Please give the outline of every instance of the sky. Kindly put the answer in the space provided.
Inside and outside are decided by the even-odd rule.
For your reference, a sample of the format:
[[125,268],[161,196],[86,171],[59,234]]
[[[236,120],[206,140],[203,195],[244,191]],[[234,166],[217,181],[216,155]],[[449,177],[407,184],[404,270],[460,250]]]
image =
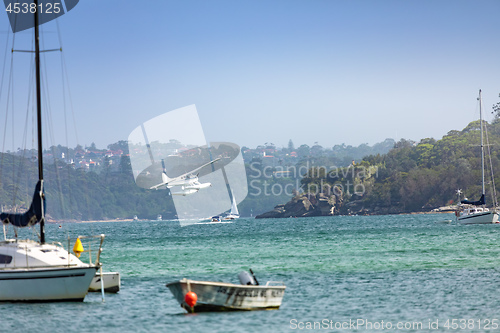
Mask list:
[[[430,137],[439,139],[450,130],[460,130],[479,117],[477,103],[478,90],[482,88],[485,117],[491,121],[491,106],[500,101],[500,29],[498,25],[500,1],[422,0],[416,1],[364,0],[191,0],[175,1],[81,0],[77,6],[58,20],[75,121],[58,115],[59,104],[51,97],[52,136],[55,143],[89,145],[93,142],[100,148],[127,138],[138,125],[166,112],[195,104],[207,141],[226,141],[249,147],[272,143],[279,147],[287,146],[290,138],[296,146],[317,143],[326,148],[343,143],[356,146],[363,143],[372,145],[387,138],[419,140]],[[56,25],[48,22],[43,28],[45,48],[59,47]],[[0,15],[0,45],[10,48],[7,15]],[[77,128],[68,132],[78,138],[68,140],[61,129],[66,123]],[[47,54],[47,69],[52,67],[61,56]],[[11,54],[0,49],[1,63],[9,65]],[[0,99],[0,120],[5,118],[4,95]],[[190,123],[177,124],[189,131]],[[29,32],[15,34],[29,39]],[[23,87],[22,81],[16,81],[16,88]]]

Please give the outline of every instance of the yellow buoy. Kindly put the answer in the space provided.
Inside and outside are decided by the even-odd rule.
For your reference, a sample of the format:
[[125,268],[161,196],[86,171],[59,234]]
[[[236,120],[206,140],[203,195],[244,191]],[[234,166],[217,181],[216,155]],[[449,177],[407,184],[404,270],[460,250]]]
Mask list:
[[84,252],[84,249],[82,244],[79,238],[78,237],[74,245],[73,250],[73,251],[77,257],[80,257],[81,253]]

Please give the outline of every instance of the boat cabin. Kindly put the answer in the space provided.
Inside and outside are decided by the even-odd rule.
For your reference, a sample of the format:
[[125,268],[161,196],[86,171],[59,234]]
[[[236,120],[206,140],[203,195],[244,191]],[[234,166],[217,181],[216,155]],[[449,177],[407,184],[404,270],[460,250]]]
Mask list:
[[480,213],[484,212],[488,212],[489,210],[488,208],[478,207],[468,207],[470,208],[465,208],[461,213],[460,211],[460,216],[466,216],[472,214]]
[[38,243],[33,241],[29,242],[28,241],[20,243],[13,240],[7,240],[2,243],[0,254],[0,269],[24,269],[30,267],[34,268],[39,267],[70,266],[82,266],[83,264],[73,255],[69,253],[61,247],[50,244],[45,244],[41,245]]

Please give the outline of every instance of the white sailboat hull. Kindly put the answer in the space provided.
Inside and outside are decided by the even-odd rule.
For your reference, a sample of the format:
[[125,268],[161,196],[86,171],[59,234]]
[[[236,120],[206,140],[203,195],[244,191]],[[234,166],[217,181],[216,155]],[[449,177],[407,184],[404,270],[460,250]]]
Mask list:
[[239,215],[229,214],[228,215],[223,217],[223,220],[231,220],[238,219],[239,217]]
[[[184,279],[173,282],[166,285],[170,290],[181,306],[189,311],[199,312],[212,311],[252,310],[280,309],[286,286],[282,285],[277,286],[263,285],[240,285],[228,283],[204,281],[198,281]],[[184,300],[185,296],[190,291],[196,293],[198,299],[193,309],[191,310]]]
[[83,301],[87,293],[90,282],[95,275],[98,267],[92,266],[87,267],[68,267],[31,269],[16,269],[0,270],[0,301],[42,302],[47,301]]
[[458,217],[458,222],[461,224],[491,224],[498,223],[499,218],[499,214],[495,211],[487,211],[485,212],[481,212],[464,215]]

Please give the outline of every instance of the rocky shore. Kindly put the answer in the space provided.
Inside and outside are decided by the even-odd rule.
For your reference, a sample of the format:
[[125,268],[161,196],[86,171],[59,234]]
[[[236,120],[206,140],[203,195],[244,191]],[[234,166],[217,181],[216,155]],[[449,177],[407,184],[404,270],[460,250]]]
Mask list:
[[334,195],[328,196],[321,194],[305,194],[297,195],[285,204],[275,206],[273,210],[256,216],[257,219],[264,218],[277,218],[300,217],[325,216],[332,216],[336,213],[342,215],[386,215],[416,213],[450,213],[455,211],[456,206],[449,206],[434,208],[429,208],[419,212],[409,212],[396,205],[392,206],[383,206],[367,207],[361,197],[355,198],[342,207],[342,199]]
[[256,216],[256,218],[276,218],[299,217],[324,216],[330,216],[334,215],[335,207],[338,198],[334,195],[327,196],[322,193],[316,195],[312,194],[307,194],[297,195],[285,204],[275,206],[273,210]]

